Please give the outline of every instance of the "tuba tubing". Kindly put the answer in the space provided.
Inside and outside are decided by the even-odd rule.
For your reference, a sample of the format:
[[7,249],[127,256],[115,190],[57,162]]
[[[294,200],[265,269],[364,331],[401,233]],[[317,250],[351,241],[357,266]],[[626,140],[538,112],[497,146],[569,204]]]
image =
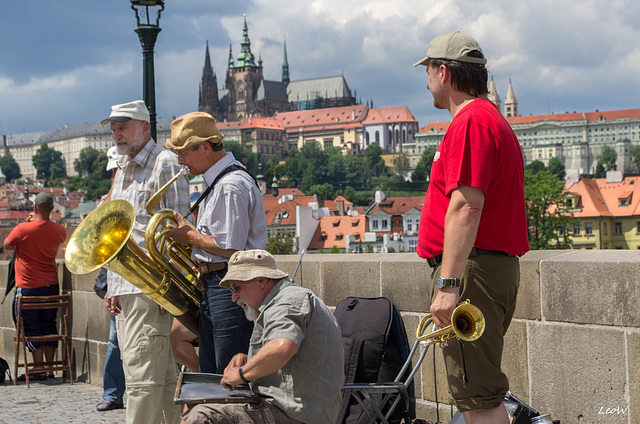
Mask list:
[[65,252],[65,263],[70,272],[77,274],[87,274],[104,267],[124,278],[182,322],[193,332],[197,317],[199,306],[199,275],[194,274],[193,281],[174,269],[166,259],[164,265],[159,265],[137,245],[131,236],[135,223],[135,212],[133,206],[127,200],[112,200],[97,208],[86,217],[76,229],[70,239]]

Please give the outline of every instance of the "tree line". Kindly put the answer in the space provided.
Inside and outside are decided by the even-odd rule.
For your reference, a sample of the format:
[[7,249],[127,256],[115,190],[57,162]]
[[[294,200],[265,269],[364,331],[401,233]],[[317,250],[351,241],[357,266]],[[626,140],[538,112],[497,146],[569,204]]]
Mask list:
[[[292,148],[286,161],[282,162],[275,156],[262,165],[262,172],[269,187],[275,180],[279,187],[296,187],[308,195],[317,195],[319,200],[333,199],[339,195],[358,205],[367,205],[372,202],[375,191],[389,189],[409,191],[418,196],[425,194],[436,150],[435,146],[425,149],[411,175],[411,181],[404,180],[410,167],[406,154],[396,154],[392,167],[387,166],[382,157],[382,149],[377,143],[366,147],[363,155],[343,155],[339,147],[327,147],[323,149],[319,142],[312,141],[304,144],[300,149]],[[541,161],[535,160],[525,167],[525,193],[530,249],[570,248],[573,227],[577,220],[565,211],[563,200],[565,168],[559,158],[553,156],[546,167]],[[32,158],[38,179],[44,181],[44,185],[49,187],[65,185],[69,191],[84,190],[88,199],[96,200],[109,191],[111,174],[105,170],[108,160],[106,153],[91,147],[84,148],[73,164],[78,176],[67,177],[62,153],[43,144]],[[249,151],[243,144],[232,141],[224,141],[225,150],[229,151],[255,175],[259,173],[261,164],[258,154]],[[604,177],[607,171],[616,169],[617,154],[613,148],[605,145],[598,156],[595,177]],[[8,181],[17,181],[22,177],[19,166],[10,154],[0,158],[0,167]],[[640,167],[640,145],[632,147],[633,161]]]

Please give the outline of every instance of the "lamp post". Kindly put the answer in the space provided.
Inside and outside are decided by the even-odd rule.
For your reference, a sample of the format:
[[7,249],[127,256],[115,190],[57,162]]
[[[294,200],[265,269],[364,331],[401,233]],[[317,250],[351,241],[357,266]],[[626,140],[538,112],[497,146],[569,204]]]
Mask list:
[[[164,9],[164,0],[131,0],[131,8],[135,11],[135,15],[137,22],[137,27],[135,30],[139,37],[142,48],[143,58],[143,98],[150,112],[150,135],[157,143],[156,134],[156,118],[155,95],[154,62],[153,56],[155,43],[159,32],[161,31],[159,24],[161,13]],[[154,23],[149,13],[153,13],[157,8],[157,14]]]

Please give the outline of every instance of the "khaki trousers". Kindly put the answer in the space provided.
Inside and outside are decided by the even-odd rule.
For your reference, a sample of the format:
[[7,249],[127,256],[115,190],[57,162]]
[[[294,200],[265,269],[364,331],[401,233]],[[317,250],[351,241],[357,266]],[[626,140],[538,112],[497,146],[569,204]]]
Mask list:
[[173,401],[177,381],[176,368],[170,346],[169,335],[173,317],[168,313],[161,314],[159,305],[142,294],[120,296],[119,300],[122,312],[117,317],[118,333],[126,384],[127,401],[126,410],[126,423],[131,424],[176,424],[180,422],[180,409]]

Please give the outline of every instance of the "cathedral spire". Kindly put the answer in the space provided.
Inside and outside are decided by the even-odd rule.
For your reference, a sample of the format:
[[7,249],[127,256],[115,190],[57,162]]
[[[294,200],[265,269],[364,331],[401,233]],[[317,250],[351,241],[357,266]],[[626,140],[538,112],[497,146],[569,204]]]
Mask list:
[[499,111],[502,107],[501,104],[501,100],[497,92],[497,91],[492,75],[491,79],[488,92],[488,98],[491,102],[495,104]]
[[243,35],[241,43],[241,51],[238,56],[237,61],[237,67],[249,66],[256,67],[255,58],[251,51],[251,43],[248,34],[248,27],[245,13],[244,18]]
[[518,107],[513,88],[511,81],[509,78],[509,85],[507,95],[504,104],[504,117],[514,117],[518,116]]
[[208,113],[213,116],[216,120],[220,121],[220,113],[217,83],[217,79],[212,67],[209,50],[208,41],[206,42],[205,61],[199,91],[199,101],[198,110]]
[[287,87],[290,81],[289,71],[289,68],[287,56],[286,43],[286,38],[284,41],[284,54],[282,68],[282,83]]

